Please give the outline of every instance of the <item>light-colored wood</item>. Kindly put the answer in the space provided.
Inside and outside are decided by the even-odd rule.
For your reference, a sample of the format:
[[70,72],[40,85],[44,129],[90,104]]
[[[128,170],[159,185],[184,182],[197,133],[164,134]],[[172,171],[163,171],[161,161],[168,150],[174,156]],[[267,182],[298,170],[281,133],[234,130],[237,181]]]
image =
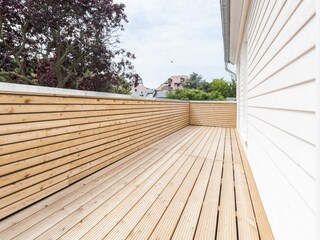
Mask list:
[[190,124],[195,125],[211,126],[220,127],[229,127],[233,128],[236,127],[236,103],[228,102],[190,102]]
[[[117,150],[113,153],[97,160],[96,161],[95,165],[93,165],[93,162],[89,162],[82,165],[77,169],[83,171],[83,166],[85,166],[88,170],[85,174],[81,174],[79,178],[78,175],[74,176],[74,170],[69,170],[68,179],[58,183],[58,184],[49,187],[42,190],[41,191],[27,197],[18,202],[16,202],[0,210],[0,214],[6,215],[10,212],[15,211],[22,207],[24,207],[56,191],[60,188],[67,186],[80,179],[95,171],[97,171],[110,164],[114,162],[141,148],[135,145],[139,144],[139,138],[137,143],[131,145],[131,142],[127,143],[127,147],[117,151]],[[163,136],[162,134],[158,134],[155,136],[146,136],[142,138],[142,140],[149,137],[148,141],[157,139]],[[116,157],[114,156],[119,154],[120,151],[124,153]],[[7,204],[4,200],[2,204]],[[29,188],[27,192],[28,195]],[[12,198],[13,200],[16,198]]]
[[[203,166],[205,158],[201,157],[198,157],[195,163],[192,167],[188,175],[184,181],[164,213],[161,218],[157,225],[150,236],[150,239],[170,239],[173,235],[178,221],[188,200],[188,198]],[[208,138],[202,143],[205,144]]]
[[0,222],[0,239],[36,239],[40,240],[55,239],[151,239],[233,239],[274,239],[266,217],[248,164],[235,129],[198,126],[189,126],[178,131],[153,143],[138,143],[144,148],[129,155],[120,155],[121,159],[97,172],[75,183],[5,219]]
[[262,203],[257,186],[256,185],[254,178],[241,142],[239,135],[237,131],[235,131],[236,138],[239,150],[240,150],[241,157],[242,163],[246,177],[247,183],[249,190],[253,207],[255,215],[257,227],[258,227],[259,235],[261,239],[268,239],[273,240],[274,238],[269,222]]
[[211,239],[215,236],[217,224],[219,202],[222,170],[223,164],[221,160],[217,160],[217,153],[218,149],[223,149],[224,143],[223,141],[220,141],[220,139],[224,139],[224,135],[222,134],[221,128],[214,143],[212,149],[214,151],[209,152],[208,156],[208,160],[215,160],[212,171],[209,181],[199,219],[198,225],[196,230],[195,239],[199,240],[206,239]]
[[[8,218],[5,223],[0,225],[0,231],[8,228],[14,226],[14,227],[10,229],[11,234],[21,232],[45,218],[64,206],[70,204],[73,200],[78,198],[86,192],[91,190],[109,180],[113,176],[123,171],[130,172],[131,167],[138,168],[143,163],[142,159],[146,161],[156,155],[158,151],[163,150],[169,147],[176,140],[165,138],[155,144],[151,144],[145,148],[137,152],[126,157],[112,165],[86,178],[71,186],[60,191],[51,197],[42,200],[40,204],[33,205]],[[186,135],[186,129],[183,129],[176,133],[177,137],[181,137],[182,141]],[[14,224],[18,222],[23,223],[18,225]],[[193,135],[191,131],[190,133],[191,137]]]
[[103,98],[64,96],[45,94],[17,93],[0,93],[0,193],[0,219],[37,201],[93,173],[174,132],[189,125],[189,102],[148,100]]
[[[33,205],[8,218],[6,221],[0,224],[0,232],[5,229],[9,227],[35,213],[45,208],[47,213],[48,207],[57,206],[61,205],[60,200],[66,197],[72,198],[76,198],[78,196],[76,194],[78,189],[89,188],[87,187],[95,186],[96,182],[100,180],[101,181],[103,174],[108,174],[113,169],[127,166],[127,164],[131,164],[135,162],[140,158],[146,156],[147,153],[151,158],[155,148],[160,150],[170,146],[175,140],[168,136],[159,141],[149,145],[142,149],[128,156],[123,158],[122,161],[117,162],[107,168],[105,168],[95,174],[88,177],[75,184],[56,193],[53,197],[44,199],[40,204]],[[188,131],[190,127],[187,127],[177,132],[176,135],[178,137],[184,137]],[[30,224],[30,219],[26,221]]]
[[[170,183],[173,179],[177,179],[179,182],[179,170],[185,166],[188,168],[190,167],[190,163],[189,155],[185,154],[184,155],[182,150],[182,156],[179,151],[177,151],[178,157],[179,155],[177,162],[173,165],[171,167],[158,181],[139,201],[130,211],[130,216],[127,212],[126,218],[122,218],[121,224],[117,224],[117,221],[113,223],[112,231],[106,231],[108,234],[103,239],[121,239],[125,238],[132,228],[133,225],[138,222],[145,212],[153,203],[164,190]],[[194,143],[189,145],[188,149],[192,149],[201,148],[201,143],[198,145],[199,141],[202,142],[201,139],[197,139]],[[207,133],[203,138],[206,138]]]
[[[99,185],[97,185],[85,194],[81,196],[70,204],[65,206],[54,213],[48,218],[43,219],[43,220],[35,225],[38,230],[37,233],[31,230],[27,230],[20,234],[19,238],[24,239],[26,236],[36,238],[41,232],[49,227],[54,226],[60,228],[59,235],[66,231],[71,227],[78,228],[74,226],[79,221],[87,222],[84,217],[91,213],[92,218],[94,216],[94,212],[97,208],[101,209],[100,205],[105,204],[106,201],[111,204],[112,199],[116,199],[119,201],[121,197],[125,198],[130,191],[129,189],[134,190],[136,186],[143,183],[146,178],[150,177],[150,173],[157,168],[163,163],[161,157],[168,153],[172,147],[167,148],[169,149],[164,149],[162,153],[156,150],[156,154],[152,157],[148,156],[140,160],[143,164],[137,168],[133,164],[134,171],[128,172],[125,169],[118,174]],[[41,236],[40,239],[47,239],[46,236]],[[182,143],[186,139],[181,139]],[[81,234],[78,230],[76,234]],[[157,164],[153,163],[157,160]],[[101,215],[104,212],[100,211]],[[177,142],[178,145],[181,142]],[[111,205],[107,206],[111,208]],[[147,169],[151,171],[146,171]],[[59,222],[56,226],[55,224]]]
[[[145,239],[149,236],[157,221],[165,209],[165,208],[169,202],[170,197],[172,198],[175,192],[196,160],[196,157],[189,155],[185,154],[180,157],[186,159],[184,164],[173,178],[171,178],[169,183],[162,189],[163,191],[158,194],[154,195],[152,198],[147,195],[122,219],[121,223],[114,227],[112,231],[104,239],[123,239],[127,238],[132,239]],[[186,150],[190,150],[194,155],[199,149],[201,150],[206,142],[208,142],[208,136],[212,133],[208,132],[203,138],[199,138],[195,140],[194,144],[186,145],[187,149],[183,148],[178,151],[184,154]],[[134,232],[130,234],[136,224],[140,224],[140,228],[137,232],[137,225],[136,229],[137,233],[143,233],[143,236],[139,235],[134,236]],[[148,211],[146,214],[146,209]],[[165,179],[170,180],[166,178],[166,176]]]
[[[80,211],[76,211],[65,218],[53,227],[48,231],[47,231],[40,236],[39,235],[39,239],[48,239],[52,238],[54,239],[60,236],[65,233],[76,224],[85,216],[96,208],[99,203],[98,203],[96,199],[94,200],[96,201],[92,201],[92,204],[86,204],[86,208],[84,210]],[[125,176],[124,181],[128,182],[130,176]],[[101,199],[101,203],[103,203],[103,200],[106,200],[105,196],[104,199]],[[164,150],[167,148],[165,147],[162,149]],[[182,137],[183,141],[184,137]]]
[[222,240],[226,239],[230,240],[237,239],[236,214],[236,209],[235,211],[236,206],[235,202],[234,185],[233,162],[232,152],[231,148],[230,129],[226,129],[225,144],[223,165],[223,170],[221,191],[219,213],[218,221],[217,238],[218,240]]
[[[173,110],[159,111],[152,111],[139,113],[139,109],[136,113],[130,113],[130,115],[123,114],[115,115],[108,115],[104,114],[100,116],[90,116],[86,117],[86,113],[80,112],[80,115],[84,115],[81,117],[77,117],[69,119],[65,119],[64,112],[57,113],[58,117],[57,119],[56,115],[52,120],[48,121],[30,122],[24,122],[24,116],[19,121],[23,123],[17,123],[8,125],[6,124],[0,126],[0,134],[4,134],[19,133],[29,131],[35,131],[41,129],[45,129],[49,131],[54,128],[61,127],[83,124],[94,123],[98,123],[102,126],[107,126],[115,124],[123,123],[123,120],[127,120],[125,122],[135,121],[139,121],[139,118],[144,117],[152,116],[162,114],[166,115],[169,113],[174,113],[178,114],[181,113],[180,109],[171,109]],[[16,119],[16,115],[13,115],[13,118]],[[50,116],[50,113],[46,114]],[[95,110],[91,112],[96,112]],[[188,111],[186,116],[188,116]],[[7,116],[6,114],[2,116]]]
[[158,104],[163,105],[170,105],[183,104],[183,102],[178,102],[164,101],[157,99],[130,99],[106,97],[93,97],[73,96],[57,94],[26,93],[22,92],[17,93],[11,92],[4,92],[0,91],[0,104],[23,104],[27,103],[32,104],[90,104],[96,105],[101,104],[118,104],[116,105],[123,104],[149,104],[154,105]]
[[234,129],[231,132],[231,139],[232,151],[234,166],[234,175],[235,189],[236,201],[237,217],[238,235],[238,239],[247,240],[255,240],[259,239],[259,235],[253,210],[249,191],[244,170],[241,159],[241,155],[238,146],[237,141]]
[[[181,144],[176,146],[173,150],[163,155],[162,159],[163,165],[157,171],[153,172],[154,167],[158,166],[158,162],[155,162],[152,168],[149,169],[150,178],[141,185],[137,185],[135,189],[126,188],[122,194],[126,196],[123,203],[119,201],[119,196],[115,196],[114,198],[102,205],[80,223],[79,223],[70,231],[65,235],[63,235],[63,238],[67,239],[69,238],[78,239],[82,236],[86,239],[91,239],[96,237],[101,238],[105,235],[105,228],[110,228],[110,224],[114,224],[111,219],[109,214],[106,220],[101,213],[111,213],[111,216],[116,217],[117,211],[112,211],[114,207],[115,207],[120,203],[123,208],[132,207],[134,203],[143,196],[147,189],[150,189],[156,182],[169,168],[174,162],[178,159],[179,155],[175,153],[182,146]],[[101,228],[96,226],[104,226]],[[132,185],[133,181],[130,185]]]
[[216,138],[216,131],[214,135],[213,133],[208,140],[208,144],[204,147],[202,153],[198,155],[201,158],[205,158],[205,161],[200,173],[195,184],[182,213],[178,222],[176,226],[175,231],[173,234],[172,239],[192,239],[195,233],[198,222],[199,217],[204,200],[206,191],[208,184],[214,161],[214,158],[208,158],[208,154],[210,149],[212,149],[212,144],[216,146],[215,139],[219,139],[219,137]]

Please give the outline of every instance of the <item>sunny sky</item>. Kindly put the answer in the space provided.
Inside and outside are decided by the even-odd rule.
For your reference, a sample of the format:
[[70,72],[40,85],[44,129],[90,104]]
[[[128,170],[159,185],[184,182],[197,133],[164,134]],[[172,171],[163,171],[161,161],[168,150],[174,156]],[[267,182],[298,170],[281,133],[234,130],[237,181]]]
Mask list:
[[200,73],[208,81],[216,77],[223,77],[231,79],[224,69],[223,46],[220,15],[219,0],[116,0],[126,5],[126,13],[128,17],[129,23],[125,25],[125,32],[122,33],[120,38],[122,47],[131,52],[135,53],[137,58],[134,62],[136,71],[142,78],[145,86],[152,88],[157,87],[172,75],[189,74],[192,72]]

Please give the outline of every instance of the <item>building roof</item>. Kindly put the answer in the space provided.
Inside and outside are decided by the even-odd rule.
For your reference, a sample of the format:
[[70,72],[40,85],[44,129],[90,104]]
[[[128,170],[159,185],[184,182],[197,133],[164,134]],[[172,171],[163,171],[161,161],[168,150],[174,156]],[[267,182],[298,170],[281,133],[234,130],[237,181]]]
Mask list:
[[170,77],[156,89],[159,90],[163,90],[164,85],[168,83],[168,79],[169,80],[171,79],[172,83],[171,81],[171,86],[173,86],[173,87],[172,91],[173,90],[175,89],[174,85],[175,87],[175,83],[181,83],[181,79],[185,79],[185,80],[189,79],[189,76],[187,75],[175,75]]
[[139,90],[145,90],[146,91],[150,89],[148,88],[142,84],[140,84],[136,87],[135,88],[133,85],[132,90],[136,89]]

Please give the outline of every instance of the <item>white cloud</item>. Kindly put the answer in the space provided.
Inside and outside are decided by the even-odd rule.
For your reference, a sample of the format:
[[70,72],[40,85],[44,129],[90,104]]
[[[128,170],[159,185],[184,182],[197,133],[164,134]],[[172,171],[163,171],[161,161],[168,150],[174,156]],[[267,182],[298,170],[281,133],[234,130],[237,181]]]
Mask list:
[[122,46],[128,50],[136,54],[137,58],[134,62],[136,70],[142,77],[145,85],[149,87],[156,87],[172,75],[181,74],[189,74],[194,71],[200,73],[208,80],[214,77],[228,77],[224,70],[223,47],[220,18],[219,1],[204,0],[119,0],[116,2],[123,2],[126,6],[126,12],[128,16],[129,23],[125,25],[126,31],[121,35]]

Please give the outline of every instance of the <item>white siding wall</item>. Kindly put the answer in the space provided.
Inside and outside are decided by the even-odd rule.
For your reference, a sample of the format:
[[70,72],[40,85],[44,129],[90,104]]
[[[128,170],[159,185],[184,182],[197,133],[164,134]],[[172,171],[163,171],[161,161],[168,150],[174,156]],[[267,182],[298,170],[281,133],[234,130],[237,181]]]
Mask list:
[[248,81],[247,72],[247,49],[246,32],[247,32],[245,29],[244,39],[241,46],[240,52],[240,56],[238,68],[238,100],[237,98],[238,104],[238,129],[241,135],[243,140],[246,142],[247,138],[247,127],[248,123],[247,120],[248,116],[247,107],[247,85]]
[[[276,239],[315,239],[315,222],[316,202],[316,159],[316,146],[317,142],[316,103],[317,88],[316,84],[317,58],[315,45],[317,29],[316,18],[316,0],[272,0],[268,1],[258,0],[252,0],[247,20],[247,51],[243,42],[238,59],[239,99],[239,131],[247,141],[247,151],[249,159],[267,214]],[[245,95],[242,91],[246,80],[248,84],[247,96],[248,108],[247,121],[243,116],[244,112]],[[247,136],[242,132],[247,123]]]

